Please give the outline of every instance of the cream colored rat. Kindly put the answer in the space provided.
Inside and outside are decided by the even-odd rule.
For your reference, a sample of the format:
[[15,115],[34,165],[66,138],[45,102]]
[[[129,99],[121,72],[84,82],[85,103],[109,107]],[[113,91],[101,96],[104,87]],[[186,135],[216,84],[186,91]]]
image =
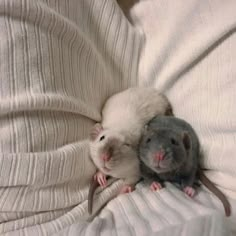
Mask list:
[[97,123],[92,129],[90,135],[90,154],[92,159],[98,170],[93,179],[90,187],[88,201],[88,210],[90,214],[92,213],[93,199],[93,195],[95,190],[98,185],[105,187],[107,184],[106,176],[110,176],[119,179],[124,179],[124,184],[120,192],[121,193],[127,193],[132,191],[136,183],[140,178],[140,174],[139,161],[137,157],[137,150],[133,148],[124,141],[124,137],[118,133],[114,131],[107,129],[103,129],[101,124]]
[[106,186],[106,181],[105,176],[108,175],[116,178],[120,178],[124,179],[125,185],[124,192],[129,191],[131,186],[129,185],[135,184],[138,180],[140,176],[139,166],[139,162],[137,156],[137,150],[133,148],[128,144],[124,142],[124,137],[118,133],[108,129],[103,129],[101,124],[97,123],[92,129],[90,136],[90,154],[93,161],[97,167],[99,171],[96,173],[95,177],[101,186]]
[[[171,106],[166,96],[153,88],[131,88],[114,95],[109,98],[103,108],[102,113],[102,124],[96,124],[92,129],[90,136],[90,155],[94,163],[98,167],[98,171],[93,178],[102,186],[106,186],[106,175],[124,179],[124,185],[121,191],[122,193],[131,192],[134,188],[135,183],[140,179],[140,173],[137,152],[137,146],[144,126],[149,120],[158,115],[171,115],[172,111]],[[91,206],[95,185],[91,184],[88,201],[89,203],[89,211],[93,210]]]
[[123,91],[112,96],[107,100],[103,108],[102,113],[102,125],[105,129],[109,129],[121,134],[125,139],[126,142],[132,145],[137,145],[141,135],[144,126],[149,120],[158,115],[172,115],[172,109],[169,101],[165,95],[154,88],[143,87],[143,88],[135,87]]

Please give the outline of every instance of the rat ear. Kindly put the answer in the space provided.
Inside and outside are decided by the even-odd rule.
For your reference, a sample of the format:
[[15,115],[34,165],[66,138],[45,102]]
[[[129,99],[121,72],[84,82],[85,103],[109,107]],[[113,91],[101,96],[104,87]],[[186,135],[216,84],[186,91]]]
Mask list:
[[165,115],[168,116],[174,116],[173,111],[173,109],[171,105],[169,103],[168,106],[165,112]]
[[103,129],[102,125],[100,123],[96,123],[92,128],[90,132],[90,140],[94,141],[96,139]]
[[191,148],[191,142],[189,134],[187,132],[183,132],[182,137],[183,142],[184,146],[187,151]]
[[143,128],[143,133],[146,134],[148,129],[148,125],[146,124]]
[[143,135],[146,135],[149,129],[149,127],[147,123],[146,126],[145,124],[142,130]]

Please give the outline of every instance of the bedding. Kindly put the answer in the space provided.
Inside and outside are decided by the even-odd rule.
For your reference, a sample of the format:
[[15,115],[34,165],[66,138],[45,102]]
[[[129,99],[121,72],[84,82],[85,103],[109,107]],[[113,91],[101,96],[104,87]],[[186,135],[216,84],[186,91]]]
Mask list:
[[[232,0],[223,3],[219,0],[199,1],[143,0],[132,6],[130,14],[132,21],[128,21],[115,0],[50,1],[46,0],[0,0],[0,87],[1,91],[0,128],[1,132],[0,141],[0,235],[100,235],[189,235],[230,235],[229,229],[235,233],[236,186],[235,175],[236,166],[235,157],[236,130],[235,83],[236,72],[235,61],[236,54],[235,17],[236,3]],[[153,86],[166,93],[173,105],[175,114],[189,121],[197,131],[203,148],[202,166],[209,170],[205,173],[229,197],[232,204],[233,214],[231,218],[225,219],[220,201],[203,188],[192,201],[171,185],[157,193],[152,193],[141,182],[133,193],[121,196],[110,201],[95,218],[89,218],[87,211],[87,197],[90,178],[96,171],[89,157],[87,138],[92,125],[101,120],[101,108],[107,98],[114,93],[133,86]],[[121,185],[121,180],[113,183],[97,195],[94,206],[98,209],[115,196]]]
[[212,198],[205,190],[202,190],[194,201],[185,195],[171,184],[167,184],[167,188],[155,193],[151,192],[148,187],[141,183],[137,185],[137,190],[131,194],[120,196],[108,203],[107,207],[103,209],[99,215],[92,222],[75,224],[61,231],[58,235],[69,235],[73,236],[78,235],[86,235],[90,236],[97,235],[152,235],[169,236],[176,235],[186,236],[190,235],[197,236],[215,236],[232,235],[228,228],[223,215],[212,208],[214,205]]

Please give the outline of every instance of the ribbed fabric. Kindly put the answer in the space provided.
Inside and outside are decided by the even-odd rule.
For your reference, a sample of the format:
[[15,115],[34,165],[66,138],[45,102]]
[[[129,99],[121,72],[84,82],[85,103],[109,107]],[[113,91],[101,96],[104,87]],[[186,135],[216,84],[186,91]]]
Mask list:
[[[145,44],[141,51],[139,69],[139,86],[153,86],[165,92],[172,103],[175,114],[191,123],[195,129],[200,139],[203,155],[201,161],[202,167],[207,169],[206,174],[228,197],[232,199],[232,217],[226,220],[236,236],[236,157],[236,108],[235,104],[236,98],[236,68],[235,64],[236,58],[236,2],[232,0],[224,2],[217,0],[200,1],[196,0],[187,1],[155,0],[140,1],[133,9],[131,13],[135,26],[139,28],[145,36]],[[207,196],[199,201],[210,207],[215,207],[210,201],[206,201]],[[210,195],[217,201],[214,195]]]
[[236,110],[235,102],[236,98],[236,68],[235,64],[236,58],[236,2],[232,0],[227,1],[223,5],[221,0],[197,1],[199,0],[183,1],[150,0],[142,1],[133,9],[132,14],[138,28],[142,29],[146,40],[140,56],[139,77],[139,85],[144,86],[153,86],[165,92],[172,103],[175,114],[191,123],[197,132],[201,143],[204,155],[202,162],[203,167],[209,169],[207,175],[229,196],[236,199]]
[[210,207],[214,206],[214,203],[207,193],[202,191],[200,194],[194,201],[173,186],[168,184],[166,188],[156,192],[152,192],[148,187],[141,183],[136,186],[136,191],[130,194],[120,196],[108,203],[105,209],[90,223],[79,223],[65,229],[56,235],[62,236],[67,235],[74,236],[79,235],[83,236],[108,235],[126,236],[127,235],[147,236],[151,235],[180,236],[231,236],[229,229],[225,223],[224,216],[218,212],[203,205],[199,201],[204,196]]
[[[157,192],[150,191],[149,187],[140,182],[136,187],[136,190],[130,194],[122,195],[110,201],[97,217],[94,218],[91,222],[87,222],[75,219],[75,223],[69,226],[64,222],[59,219],[40,226],[33,226],[5,234],[8,236],[29,235],[45,235],[45,228],[50,235],[57,236],[85,236],[104,235],[111,236],[109,235],[126,236],[135,235],[140,236],[144,235],[177,236],[229,236],[234,235],[226,223],[222,205],[214,196],[204,189],[200,190],[194,199],[191,199],[182,192],[172,185],[167,183],[165,188]],[[64,229],[56,233],[52,233],[59,222]],[[114,186],[109,186],[104,190],[107,194],[115,191]],[[96,201],[104,200],[104,195],[95,195]],[[236,201],[231,201],[232,206],[236,207]],[[69,215],[71,216],[76,211],[72,210]],[[232,223],[235,224],[235,218],[232,218]],[[68,218],[63,217],[64,220]],[[119,186],[115,183],[114,185]]]
[[[67,225],[74,223],[76,219],[89,217],[86,214],[88,186],[95,169],[89,157],[87,137],[92,124],[101,120],[101,108],[106,99],[112,94],[136,84],[139,51],[143,39],[128,22],[115,1],[101,0],[42,1],[30,0],[0,0],[0,133],[0,234],[32,225],[38,225],[39,235],[50,235]],[[107,193],[101,203],[105,202],[113,194]],[[51,224],[39,225],[57,219]]]
[[[236,13],[236,2],[230,0],[223,3],[219,0],[205,1],[190,0],[186,1],[158,0],[150,0],[140,1],[131,11],[133,26],[126,20],[115,0],[72,0],[68,1],[0,0],[0,131],[0,223],[0,235],[40,235],[149,235],[161,235],[174,236],[197,235],[215,236],[228,235],[221,203],[212,195],[202,190],[193,201],[171,186],[157,193],[150,192],[147,186],[139,184],[136,191],[113,200],[102,211],[100,215],[88,223],[87,204],[88,183],[95,169],[89,157],[86,138],[93,123],[101,120],[101,106],[111,94],[137,84],[141,86],[153,86],[167,93],[174,107],[175,114],[189,121],[197,131],[205,154],[202,164],[211,170],[206,173],[228,196],[235,198],[235,174],[236,132],[235,87],[236,69],[235,65],[236,49],[235,39]],[[95,209],[99,208],[116,194],[121,182],[114,183],[95,197]],[[236,201],[230,198],[233,210],[231,227],[235,225]],[[219,211],[211,210],[217,206]]]

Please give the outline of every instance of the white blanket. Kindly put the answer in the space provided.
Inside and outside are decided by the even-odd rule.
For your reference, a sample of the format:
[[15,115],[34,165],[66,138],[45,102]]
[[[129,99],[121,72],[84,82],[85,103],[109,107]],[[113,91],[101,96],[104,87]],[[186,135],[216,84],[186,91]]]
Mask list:
[[[227,235],[227,223],[235,222],[236,176],[236,135],[235,79],[236,39],[236,2],[232,0],[223,3],[219,0],[200,1],[144,0],[135,5],[131,13],[134,25],[128,22],[115,0],[74,0],[68,1],[0,0],[0,83],[1,99],[0,112],[1,148],[0,159],[0,234],[15,235],[98,235],[100,231],[108,235],[150,235],[158,233],[162,235]],[[167,93],[174,107],[175,114],[189,121],[195,128],[202,144],[204,156],[201,164],[210,170],[206,174],[230,197],[233,208],[233,217],[225,222],[221,204],[213,195],[202,192],[192,201],[171,186],[157,193],[152,193],[140,183],[136,191],[128,195],[124,195],[111,201],[93,221],[88,224],[87,204],[88,184],[95,170],[88,154],[88,145],[86,138],[93,123],[101,120],[101,109],[104,102],[111,94],[135,85],[144,86],[153,86]],[[98,209],[116,194],[121,184],[119,180],[100,193],[95,200],[95,208]]]
[[[72,236],[81,235],[93,236],[94,235],[121,235],[135,235],[140,236],[144,235],[187,236],[226,236],[231,235],[229,229],[225,223],[224,215],[211,208],[214,204],[211,197],[203,190],[193,201],[182,192],[175,188],[173,185],[167,184],[167,188],[163,189],[158,192],[154,193],[146,186],[141,183],[137,185],[137,187],[136,191],[130,194],[117,197],[116,199],[111,201],[91,223],[77,223],[65,229],[57,235],[61,236],[68,235]],[[204,205],[199,201],[207,203]],[[206,207],[207,204],[210,208]]]

